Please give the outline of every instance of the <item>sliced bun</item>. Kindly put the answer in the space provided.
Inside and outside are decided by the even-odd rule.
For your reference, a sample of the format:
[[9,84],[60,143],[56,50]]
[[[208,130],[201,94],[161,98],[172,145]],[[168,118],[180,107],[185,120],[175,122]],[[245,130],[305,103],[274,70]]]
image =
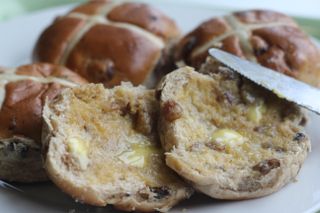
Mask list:
[[154,97],[154,90],[147,90],[143,87],[134,87],[129,84],[124,84],[111,89],[104,89],[102,85],[96,85],[92,84],[66,90],[55,100],[46,104],[44,110],[43,117],[45,121],[45,127],[43,133],[45,168],[52,181],[65,192],[80,201],[89,204],[100,206],[111,204],[120,209],[130,211],[166,211],[178,202],[189,197],[192,193],[192,189],[182,182],[176,174],[165,165],[164,157],[156,129],[156,121],[158,114],[158,104]]
[[305,119],[303,114],[298,106],[278,98],[273,94],[241,77],[224,67],[217,66],[211,61],[202,71],[209,74],[201,74],[188,67],[182,68],[167,75],[158,88],[157,94],[160,101],[160,113],[159,132],[162,144],[166,152],[166,164],[191,183],[198,190],[214,198],[223,199],[243,199],[254,198],[267,195],[278,190],[295,178],[310,149],[310,143],[308,138],[305,134],[302,125]]

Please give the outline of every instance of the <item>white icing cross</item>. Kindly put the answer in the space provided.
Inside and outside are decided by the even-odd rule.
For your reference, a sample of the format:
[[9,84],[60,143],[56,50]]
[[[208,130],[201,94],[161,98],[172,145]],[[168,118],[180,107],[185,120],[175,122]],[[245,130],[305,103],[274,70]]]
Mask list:
[[0,109],[2,108],[6,95],[6,86],[8,83],[26,80],[28,80],[45,84],[54,83],[55,83],[68,87],[74,87],[79,85],[75,83],[64,79],[50,76],[48,77],[40,77],[36,76],[20,75],[16,74],[17,69],[9,69],[7,70],[1,70],[0,73]]
[[77,32],[73,34],[75,34],[73,38],[71,39],[59,61],[59,64],[65,65],[68,58],[70,54],[74,48],[81,39],[93,26],[97,24],[101,24],[113,26],[130,30],[141,35],[145,37],[154,43],[158,48],[163,49],[165,45],[164,41],[159,37],[138,26],[131,24],[127,23],[115,22],[107,19],[107,15],[117,6],[123,3],[123,1],[113,1],[108,3],[103,7],[100,10],[99,14],[93,16],[89,16],[81,13],[74,12],[67,15],[64,17],[78,18],[86,21],[85,25]]
[[274,22],[258,24],[245,24],[241,22],[233,15],[228,15],[230,16],[225,16],[224,19],[228,24],[232,28],[223,34],[216,37],[215,37],[207,42],[203,45],[197,48],[192,52],[191,57],[194,57],[206,51],[212,47],[219,47],[219,43],[221,46],[221,42],[228,37],[233,35],[237,36],[240,40],[240,44],[243,50],[246,57],[251,60],[256,61],[255,55],[254,55],[250,40],[251,34],[252,31],[258,29],[271,27],[284,26],[296,26],[295,24],[280,22]]

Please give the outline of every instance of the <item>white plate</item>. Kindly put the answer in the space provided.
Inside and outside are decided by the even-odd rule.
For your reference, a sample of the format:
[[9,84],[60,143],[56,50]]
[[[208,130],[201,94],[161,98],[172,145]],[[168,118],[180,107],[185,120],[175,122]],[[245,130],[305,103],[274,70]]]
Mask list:
[[[181,204],[173,209],[172,212],[200,212],[205,213],[214,212],[259,213],[282,212],[300,213],[301,212],[313,212],[320,208],[320,132],[318,128],[320,125],[320,118],[312,113],[307,129],[312,141],[312,150],[301,170],[297,178],[297,181],[288,185],[278,192],[266,197],[262,198],[244,201],[218,201],[199,194],[195,195],[189,200],[185,201]],[[4,66],[11,67],[21,65],[30,62],[31,55],[34,44],[41,31],[52,21],[55,16],[63,14],[72,7],[66,6],[44,11],[25,16],[0,24],[0,66]],[[97,208],[80,204],[75,202],[51,184],[47,183],[42,184],[22,185],[16,185],[24,191],[24,193],[20,193],[5,189],[0,188],[0,212],[64,212],[116,212],[112,207],[102,208]],[[193,28],[203,20],[216,15],[221,15],[224,11],[216,11],[209,8],[200,8],[174,4],[167,5],[163,4],[155,4],[161,9],[176,20],[183,31],[186,32]]]

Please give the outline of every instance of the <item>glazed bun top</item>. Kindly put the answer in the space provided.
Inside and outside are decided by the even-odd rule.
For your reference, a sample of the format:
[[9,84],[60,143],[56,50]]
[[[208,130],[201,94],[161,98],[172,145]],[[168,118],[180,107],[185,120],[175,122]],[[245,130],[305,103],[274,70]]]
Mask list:
[[27,65],[19,67],[16,69],[8,69],[0,68],[0,104],[1,108],[0,113],[0,139],[12,138],[14,136],[16,136],[28,138],[40,143],[42,124],[41,117],[43,105],[47,99],[52,99],[61,92],[62,89],[66,87],[73,87],[88,82],[81,77],[68,69],[58,66],[47,64],[39,64]]
[[150,83],[153,72],[157,70],[166,63],[170,50],[171,44],[180,34],[179,30],[174,21],[158,10],[145,4],[119,1],[97,0],[80,5],[64,16],[58,18],[43,32],[38,41],[34,51],[34,60],[64,65],[78,73],[90,81],[96,83],[100,82],[109,87],[119,84],[122,81],[131,81],[134,85]]
[[249,11],[236,12],[230,15],[223,17],[213,18],[203,23],[183,38],[178,45],[176,53],[176,60],[195,67],[199,68],[206,58],[208,54],[207,52],[209,48],[213,47],[222,49],[243,58],[259,63],[264,66],[268,67],[316,86],[320,86],[320,54],[318,49],[310,39],[298,26],[293,19],[283,14],[277,12],[261,10],[253,10]]

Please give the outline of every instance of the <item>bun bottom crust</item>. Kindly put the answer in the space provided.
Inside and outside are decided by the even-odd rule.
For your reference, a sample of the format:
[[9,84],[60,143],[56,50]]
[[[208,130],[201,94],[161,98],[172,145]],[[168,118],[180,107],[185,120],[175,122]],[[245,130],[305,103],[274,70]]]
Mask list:
[[32,140],[20,137],[15,137],[7,139],[0,139],[0,179],[12,182],[20,182],[27,183],[47,181],[48,179],[42,163],[40,146]]

